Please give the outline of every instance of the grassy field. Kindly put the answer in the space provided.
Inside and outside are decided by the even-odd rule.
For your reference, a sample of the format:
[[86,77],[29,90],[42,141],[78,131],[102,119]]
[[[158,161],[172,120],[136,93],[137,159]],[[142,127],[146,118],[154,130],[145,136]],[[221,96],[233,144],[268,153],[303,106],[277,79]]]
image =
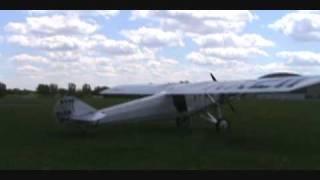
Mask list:
[[[231,169],[320,169],[320,101],[304,101],[292,102],[265,100],[261,101],[248,100],[234,103],[237,109],[237,114],[232,114],[226,106],[226,117],[231,120],[231,128],[228,133],[218,134],[212,124],[200,119],[194,119],[190,130],[176,129],[174,120],[170,119],[156,122],[147,122],[128,124],[106,125],[91,129],[87,134],[64,128],[55,122],[52,111],[56,98],[45,97],[11,96],[0,98],[0,140],[1,144],[0,155],[0,169]],[[83,98],[87,102],[98,108],[125,101],[125,98]]]

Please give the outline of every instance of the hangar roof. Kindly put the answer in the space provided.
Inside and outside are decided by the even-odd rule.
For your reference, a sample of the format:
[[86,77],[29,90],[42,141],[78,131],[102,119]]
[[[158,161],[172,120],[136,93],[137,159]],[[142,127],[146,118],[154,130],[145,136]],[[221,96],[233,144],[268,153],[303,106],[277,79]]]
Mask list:
[[285,77],[292,76],[301,76],[301,75],[293,73],[285,72],[275,72],[277,73],[273,73],[265,75],[264,75],[258,78],[258,79],[269,78]]

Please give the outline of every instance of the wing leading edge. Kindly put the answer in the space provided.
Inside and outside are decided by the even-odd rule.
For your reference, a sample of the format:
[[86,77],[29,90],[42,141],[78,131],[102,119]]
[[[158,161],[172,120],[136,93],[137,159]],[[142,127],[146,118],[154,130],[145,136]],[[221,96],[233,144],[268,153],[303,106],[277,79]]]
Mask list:
[[249,94],[260,93],[283,93],[296,91],[301,89],[320,84],[320,76],[296,76],[292,77],[267,78],[252,80],[229,81],[213,82],[212,81],[182,84],[177,83],[175,84],[145,85],[134,85],[120,86],[103,91],[101,95],[150,95],[162,92],[164,92],[169,95],[188,95],[211,94],[244,94],[251,93]]
[[169,83],[167,84],[152,84],[130,85],[126,85],[116,86],[116,87],[105,90],[100,93],[101,95],[120,96],[146,96],[155,94],[159,93],[164,90],[168,88],[176,85],[176,83]]
[[175,86],[167,90],[167,94],[186,94],[184,95],[191,94],[241,94],[254,93],[252,94],[259,93],[280,93],[291,92],[295,91],[312,86],[320,84],[320,76],[297,76],[295,77],[268,78],[253,80],[236,81],[218,82],[206,82],[190,84],[186,84],[179,86]]

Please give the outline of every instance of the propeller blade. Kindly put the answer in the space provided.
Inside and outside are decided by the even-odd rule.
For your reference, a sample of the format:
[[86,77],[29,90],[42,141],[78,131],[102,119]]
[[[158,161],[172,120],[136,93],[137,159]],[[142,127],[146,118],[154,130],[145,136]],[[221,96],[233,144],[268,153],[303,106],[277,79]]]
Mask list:
[[[221,99],[221,103],[223,103],[225,101],[228,105],[230,108],[232,112],[236,112],[236,110],[233,105],[230,101],[230,99],[229,98],[222,95],[220,101]],[[213,81],[217,82],[217,81],[213,74],[211,72],[210,75]]]
[[210,74],[213,81],[217,81],[213,74],[211,72]]

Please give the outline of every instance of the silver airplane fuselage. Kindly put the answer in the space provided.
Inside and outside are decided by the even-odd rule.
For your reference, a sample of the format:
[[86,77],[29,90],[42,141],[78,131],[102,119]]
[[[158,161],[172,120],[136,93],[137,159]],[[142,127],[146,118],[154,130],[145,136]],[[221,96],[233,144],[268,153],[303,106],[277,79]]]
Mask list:
[[194,95],[168,96],[160,93],[155,95],[149,96],[135,100],[110,107],[99,110],[99,112],[105,114],[105,117],[99,120],[99,123],[117,122],[132,121],[158,120],[165,119],[173,119],[181,117],[185,117],[202,110],[205,109],[213,103],[209,98],[202,95]]

